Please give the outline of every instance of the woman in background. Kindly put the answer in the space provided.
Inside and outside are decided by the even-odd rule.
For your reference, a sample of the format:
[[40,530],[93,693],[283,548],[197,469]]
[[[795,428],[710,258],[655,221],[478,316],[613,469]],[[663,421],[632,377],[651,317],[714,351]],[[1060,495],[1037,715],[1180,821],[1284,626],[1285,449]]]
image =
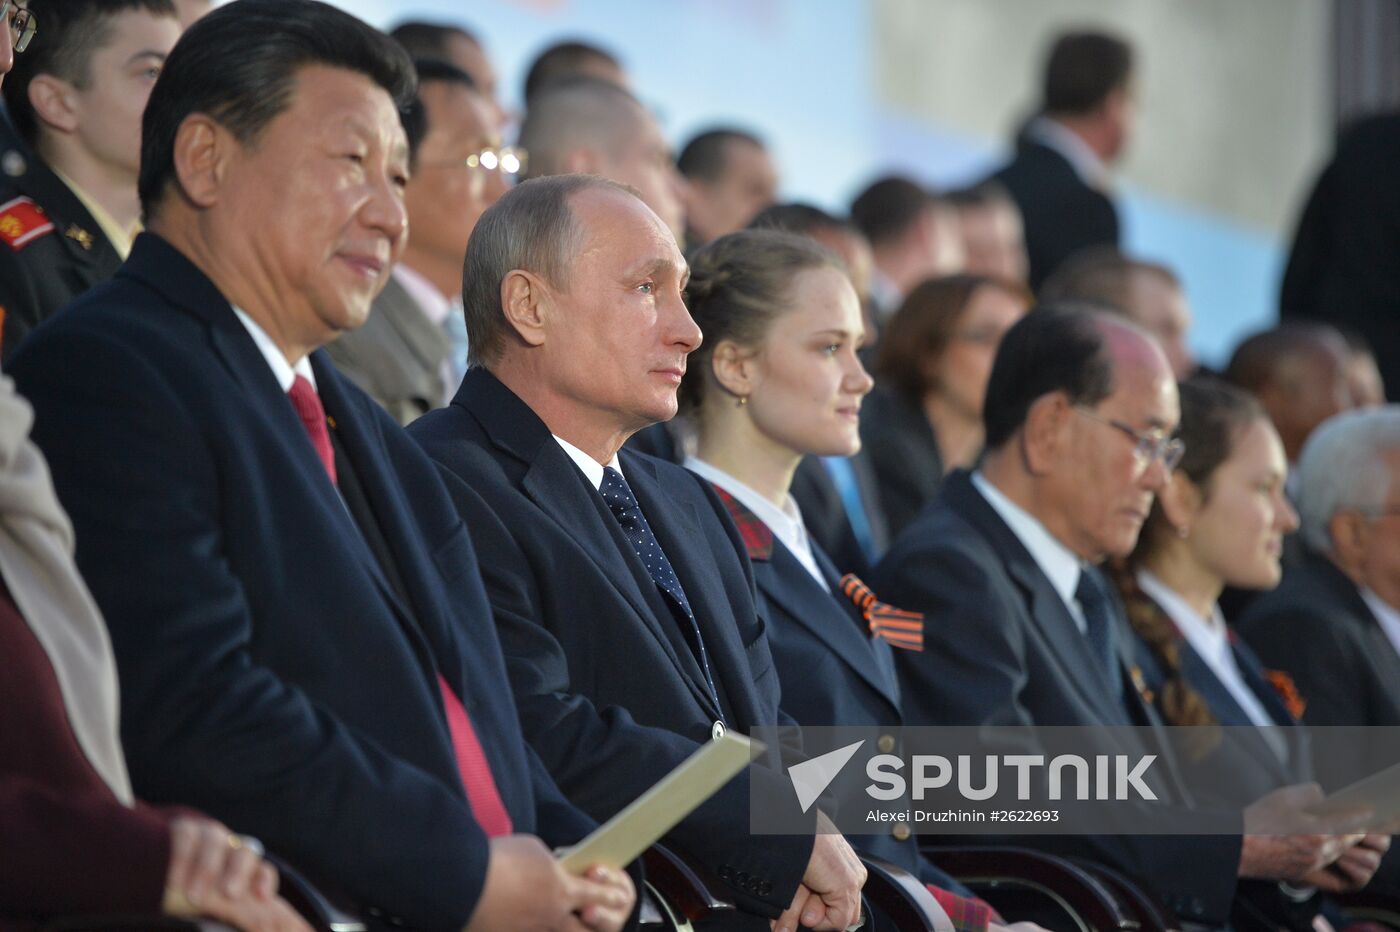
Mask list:
[[[1236,796],[1225,803],[1245,804],[1279,786],[1311,780],[1307,750],[1290,727],[1296,724],[1300,700],[1285,679],[1269,673],[1227,626],[1216,602],[1226,585],[1253,590],[1272,589],[1281,579],[1282,536],[1295,530],[1299,521],[1284,492],[1287,464],[1280,438],[1259,404],[1250,395],[1210,377],[1195,377],[1180,384],[1181,437],[1186,451],[1168,486],[1159,494],[1133,553],[1114,574],[1144,662],[1141,685],[1168,725],[1198,727],[1190,732],[1174,731],[1184,742],[1182,759],[1194,762],[1198,779],[1217,774],[1209,786],[1231,785]],[[1234,919],[1238,929],[1260,925],[1311,930],[1325,902],[1311,891],[1253,880],[1242,887]],[[1390,841],[1386,835],[1368,835],[1330,866],[1309,877],[1316,887],[1332,891],[1356,890],[1368,883]]]
[[1031,307],[1032,297],[1023,285],[981,275],[957,275],[923,282],[910,293],[882,332],[876,369],[879,388],[868,398],[860,433],[878,480],[879,495],[894,536],[936,495],[945,474],[955,468],[972,466],[983,446],[982,407],[987,382],[1001,337]]

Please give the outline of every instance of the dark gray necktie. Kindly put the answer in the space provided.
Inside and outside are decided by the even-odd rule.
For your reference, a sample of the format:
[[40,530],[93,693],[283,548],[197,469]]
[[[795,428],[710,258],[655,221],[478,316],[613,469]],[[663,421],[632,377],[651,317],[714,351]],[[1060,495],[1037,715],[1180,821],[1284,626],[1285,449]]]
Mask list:
[[685,634],[702,669],[712,698],[717,709],[721,708],[699,626],[692,609],[673,567],[650,528],[630,487],[618,471],[606,466],[600,490],[609,509],[621,527],[624,534],[657,586],[670,601],[673,612],[686,629]]
[[1086,625],[1085,635],[1094,656],[1099,663],[1115,698],[1122,700],[1122,677],[1117,650],[1115,613],[1111,600],[1096,572],[1085,567],[1081,572],[1075,596],[1080,606]]

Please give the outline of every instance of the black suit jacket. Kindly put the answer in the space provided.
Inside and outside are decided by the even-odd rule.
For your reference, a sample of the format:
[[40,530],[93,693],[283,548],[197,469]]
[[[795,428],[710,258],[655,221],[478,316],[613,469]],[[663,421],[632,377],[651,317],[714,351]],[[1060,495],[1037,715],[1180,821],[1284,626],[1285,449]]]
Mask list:
[[[786,547],[743,505],[730,498],[726,503],[739,523],[757,530],[745,535],[756,581],[769,618],[769,638],[782,687],[784,709],[803,726],[874,726],[882,731],[876,742],[900,754],[899,732],[902,721],[892,650],[886,641],[870,636],[866,621],[840,592],[841,574],[818,545],[812,551],[830,591],[824,591]],[[894,823],[889,824],[891,834],[852,834],[849,841],[860,852],[898,865],[926,882],[968,897],[971,893],[920,855],[917,835],[908,835],[901,841],[892,834]],[[827,790],[838,800],[869,801],[862,788],[868,781],[862,769],[848,767]]]
[[860,431],[863,447],[873,468],[878,487],[881,506],[888,519],[891,533],[896,536],[915,519],[925,506],[935,498],[942,485],[945,468],[933,429],[923,411],[916,405],[887,388],[878,388],[866,398],[861,411]]
[[[874,587],[884,601],[926,614],[923,652],[896,651],[905,724],[912,725],[1159,726],[1158,718],[1129,681],[1126,654],[1132,644],[1125,620],[1119,629],[1123,702],[1115,701],[1065,603],[1018,539],[960,469],[949,476],[939,499],[908,528],[876,570]],[[1241,843],[1239,836],[1099,836],[1038,836],[1028,843],[1086,855],[1113,865],[1151,888],[1184,920],[1223,922],[1234,896]],[[1129,749],[1115,746],[1110,753],[1144,753],[1145,746]]]
[[36,326],[95,285],[113,276],[123,260],[73,191],[36,156],[30,156],[25,174],[12,178],[0,176],[0,205],[13,204],[16,198],[27,198],[45,213],[52,229],[15,246],[6,236],[0,243],[0,308],[4,308],[0,353],[8,361],[24,337]]
[[[424,414],[408,431],[440,466],[453,501],[482,553],[491,554],[482,569],[525,733],[569,798],[598,819],[609,817],[710,738],[719,719],[741,732],[786,721],[778,712],[779,686],[742,543],[711,488],[679,466],[623,450],[621,469],[678,577],[701,628],[722,708],[715,707],[700,667],[677,621],[601,497],[528,406],[490,372],[477,367],[467,374],[451,406]],[[667,835],[667,842],[699,859],[749,911],[773,917],[789,904],[811,853],[810,837],[749,837],[749,774],[737,778]],[[768,798],[795,796],[781,773],[774,772]]]
[[1082,249],[1102,245],[1119,245],[1120,227],[1116,206],[1108,196],[1085,183],[1064,156],[1046,145],[1023,136],[1017,140],[1014,159],[991,177],[1007,188],[1021,210],[1029,267],[1029,282],[1033,290],[1038,290],[1045,280],[1063,261]]
[[[1354,584],[1325,556],[1310,553],[1302,565],[1286,570],[1280,586],[1254,600],[1237,627],[1265,664],[1290,674],[1305,702],[1303,722],[1315,726],[1400,726],[1400,658]],[[1336,789],[1331,773],[1347,772],[1353,778],[1393,763],[1380,747],[1368,748],[1359,741],[1350,760],[1318,761],[1318,773],[1324,784]]]
[[1359,331],[1374,349],[1390,401],[1400,400],[1400,317],[1400,273],[1394,260],[1400,245],[1400,182],[1393,168],[1400,157],[1400,114],[1392,113],[1366,118],[1349,128],[1340,140],[1334,158],[1322,171],[1301,215],[1281,287],[1281,317],[1317,320]]
[[137,793],[150,801],[191,804],[254,836],[363,908],[426,928],[462,928],[476,903],[488,861],[487,840],[473,818],[459,777],[437,683],[441,673],[468,711],[517,832],[539,832],[551,845],[576,841],[593,823],[564,800],[522,737],[469,536],[428,459],[370,399],[339,376],[320,350],[310,357],[328,419],[391,548],[407,602],[394,589],[328,478],[297,415],[258,348],[215,286],[175,248],[145,233],[117,276],[33,332],[10,371],[36,410],[35,434],[78,535],[77,561],[111,629],[123,688],[122,734]]

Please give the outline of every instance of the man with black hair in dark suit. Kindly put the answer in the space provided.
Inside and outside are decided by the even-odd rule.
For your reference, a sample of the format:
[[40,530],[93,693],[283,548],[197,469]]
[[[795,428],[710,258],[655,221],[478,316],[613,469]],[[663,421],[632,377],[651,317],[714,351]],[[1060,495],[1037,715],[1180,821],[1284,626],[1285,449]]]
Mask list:
[[407,146],[398,111],[415,87],[411,61],[391,40],[342,11],[314,0],[237,0],[198,20],[173,51],[146,107],[139,188],[148,225],[116,276],[34,331],[16,355],[10,372],[37,412],[35,434],[77,532],[77,562],[110,628],[123,693],[122,737],[135,790],[151,802],[190,805],[255,836],[374,923],[438,929],[619,929],[636,901],[632,883],[615,869],[569,876],[549,849],[575,843],[596,824],[566,801],[522,737],[470,539],[427,458],[370,399],[341,377],[318,347],[361,323],[404,243]]

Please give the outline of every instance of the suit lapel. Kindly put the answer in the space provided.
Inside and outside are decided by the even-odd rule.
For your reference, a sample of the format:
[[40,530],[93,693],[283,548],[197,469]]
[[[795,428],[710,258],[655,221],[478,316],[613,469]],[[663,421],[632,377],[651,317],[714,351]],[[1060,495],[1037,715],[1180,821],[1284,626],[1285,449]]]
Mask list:
[[[478,422],[495,447],[528,466],[520,485],[523,493],[582,550],[592,565],[615,589],[633,611],[640,624],[657,643],[708,715],[720,718],[701,671],[687,645],[677,645],[678,626],[672,618],[659,616],[665,605],[657,589],[596,491],[555,441],[537,415],[493,375],[482,368],[472,368],[464,378],[453,403],[463,408]],[[656,592],[656,600],[648,600],[643,585]]]
[[[1082,702],[1094,709],[1105,724],[1128,724],[1126,710],[1112,699],[1103,682],[1089,672],[1101,668],[1101,663],[1093,656],[1087,641],[1063,600],[1020,540],[972,484],[967,472],[959,470],[946,480],[944,493],[950,505],[986,537],[1005,563],[1009,574],[1027,598],[1031,615],[1050,650],[1059,662],[1064,679],[1069,682]],[[1126,637],[1120,626],[1118,640],[1120,666]],[[1124,684],[1124,695],[1137,692],[1128,684]]]
[[899,707],[891,647],[884,641],[870,636],[865,619],[857,614],[856,607],[840,594],[840,580],[830,562],[819,552],[813,551],[830,591],[823,591],[791,552],[780,542],[775,542],[772,560],[768,565],[755,564],[755,577],[766,598],[783,609],[794,620],[824,644],[897,711]]
[[[713,570],[713,561],[692,557],[709,555],[693,503],[678,501],[663,490],[658,482],[653,462],[628,454],[625,458],[625,475],[660,546],[675,571],[696,618],[717,687],[743,721],[757,722],[758,705],[749,676],[749,667],[736,625],[727,622],[732,616],[723,581]],[[692,688],[701,688],[708,695],[701,669],[687,646],[685,656],[692,662],[684,666],[692,679]]]

